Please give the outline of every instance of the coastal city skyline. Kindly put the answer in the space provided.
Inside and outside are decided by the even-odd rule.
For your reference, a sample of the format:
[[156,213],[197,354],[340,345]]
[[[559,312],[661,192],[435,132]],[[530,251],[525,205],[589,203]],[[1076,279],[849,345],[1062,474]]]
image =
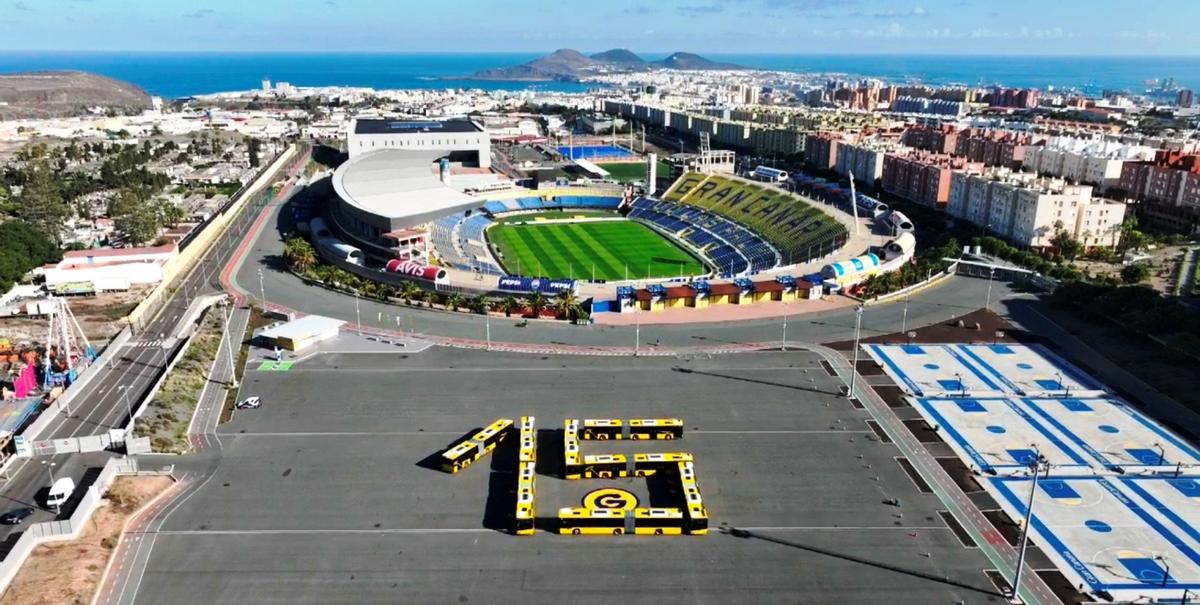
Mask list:
[[[651,4],[622,0],[600,3],[572,1],[524,6],[480,0],[457,1],[452,11],[437,3],[402,3],[389,9],[365,0],[302,0],[295,2],[242,3],[231,0],[180,3],[133,0],[119,4],[73,0],[14,0],[5,14],[10,26],[2,45],[9,50],[125,51],[484,52],[540,52],[565,47],[597,51],[619,46],[643,52],[773,53],[1051,55],[1191,56],[1200,48],[1200,4],[1178,0],[1156,2],[1154,12],[1128,2],[1105,0],[1088,3],[1086,12],[1073,2],[1044,3],[1025,0],[1001,3],[960,0],[925,0],[904,2],[815,0],[673,0]],[[258,35],[265,31],[306,33],[302,36]]]

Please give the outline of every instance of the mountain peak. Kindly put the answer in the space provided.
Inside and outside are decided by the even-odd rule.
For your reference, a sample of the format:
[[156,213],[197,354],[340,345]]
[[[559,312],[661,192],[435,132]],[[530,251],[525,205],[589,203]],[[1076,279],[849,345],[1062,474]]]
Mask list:
[[591,55],[592,59],[601,62],[618,65],[640,65],[646,62],[642,58],[628,49],[619,48],[609,50]]

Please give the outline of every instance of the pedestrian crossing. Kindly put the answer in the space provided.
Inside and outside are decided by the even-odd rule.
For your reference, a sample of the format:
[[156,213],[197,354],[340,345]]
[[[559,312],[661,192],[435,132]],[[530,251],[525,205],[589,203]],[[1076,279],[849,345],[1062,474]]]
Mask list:
[[151,339],[149,340],[141,340],[133,342],[132,346],[139,348],[146,348],[148,347],[161,348],[165,342],[161,339]]

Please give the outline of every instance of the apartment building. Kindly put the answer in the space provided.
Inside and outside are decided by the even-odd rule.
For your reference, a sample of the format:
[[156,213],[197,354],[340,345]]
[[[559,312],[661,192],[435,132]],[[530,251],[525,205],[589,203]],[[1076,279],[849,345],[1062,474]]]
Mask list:
[[900,151],[885,154],[881,179],[881,186],[884,191],[919,204],[943,210],[948,203],[952,176],[956,170],[968,173],[980,173],[984,167],[981,163],[973,163],[961,158],[955,158],[947,154],[942,154],[919,150],[904,152]]
[[1119,202],[1093,197],[1093,187],[1085,185],[1071,185],[1060,179],[1050,179],[1027,173],[1014,173],[1004,170],[991,170],[983,174],[954,173],[951,178],[951,188],[947,208],[949,214],[977,225],[1019,247],[1034,248],[1048,247],[1059,229],[1069,233],[1088,247],[1109,247],[1118,244],[1120,227],[1125,217],[1126,206]]
[[1153,157],[1154,149],[1143,145],[1130,145],[1115,141],[1056,136],[1047,140],[1044,145],[1031,145],[1026,147],[1022,165],[1025,170],[1074,182],[1093,185],[1101,192],[1119,185],[1123,165],[1128,161],[1142,161]]
[[885,143],[873,140],[866,140],[859,142],[841,142],[837,148],[834,170],[839,174],[848,178],[852,172],[855,179],[872,185],[882,177],[884,158],[885,154],[892,148]]

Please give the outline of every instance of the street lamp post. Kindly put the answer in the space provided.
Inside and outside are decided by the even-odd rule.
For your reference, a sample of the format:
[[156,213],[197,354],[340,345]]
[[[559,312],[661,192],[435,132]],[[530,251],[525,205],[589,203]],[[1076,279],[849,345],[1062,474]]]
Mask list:
[[861,322],[864,309],[864,305],[860,303],[856,308],[855,312],[856,316],[855,331],[855,336],[853,350],[853,361],[851,369],[851,379],[847,395],[848,399],[853,399],[856,384],[858,355],[861,326]]
[[1028,542],[1029,529],[1031,523],[1034,498],[1037,491],[1039,475],[1045,460],[1036,444],[1030,444],[1036,454],[1032,466],[1033,476],[1031,488],[1026,508],[1022,533],[1014,577],[1012,585],[1010,603],[1024,603],[1019,596],[1020,585]]
[[491,350],[490,318],[490,314],[486,312],[484,313],[485,319],[486,348],[487,352]]
[[118,390],[120,390],[122,394],[122,399],[127,409],[127,415],[131,423],[133,418],[132,413],[131,406],[129,402],[127,394],[128,394],[129,385],[121,385],[123,386],[118,386]]
[[786,351],[787,335],[788,307],[787,303],[784,303],[784,312],[782,325],[782,329],[781,350]]
[[635,297],[634,301],[635,307],[634,316],[635,314],[635,351],[634,355],[637,356],[640,354],[640,304]]
[[236,367],[234,359],[233,348],[234,344],[231,338],[232,334],[230,330],[230,315],[228,306],[224,307],[225,330],[226,332],[225,339],[227,346],[228,358],[231,376],[230,383],[231,388],[235,388],[239,387],[236,372]]
[[902,323],[901,332],[902,334],[907,332],[906,327],[908,309],[909,305],[909,301],[910,293],[905,293],[904,304],[902,316]]
[[265,296],[265,289],[264,274],[262,268],[260,267],[257,272],[260,280],[260,291],[261,299],[264,311],[266,310],[267,306],[267,300]]
[[[44,460],[43,459],[42,464],[47,465],[47,469],[50,481],[51,489],[56,481],[55,480],[52,469],[57,463],[52,461]],[[54,504],[54,511],[56,515],[60,512],[59,504]]]
[[989,276],[987,293],[985,301],[985,311],[990,311],[990,298],[992,290],[993,281],[993,277],[996,269],[992,266],[989,270]]
[[359,299],[359,293],[357,289],[354,292],[355,305],[356,315],[356,324],[357,328],[361,331],[362,327],[361,321],[361,317]]

